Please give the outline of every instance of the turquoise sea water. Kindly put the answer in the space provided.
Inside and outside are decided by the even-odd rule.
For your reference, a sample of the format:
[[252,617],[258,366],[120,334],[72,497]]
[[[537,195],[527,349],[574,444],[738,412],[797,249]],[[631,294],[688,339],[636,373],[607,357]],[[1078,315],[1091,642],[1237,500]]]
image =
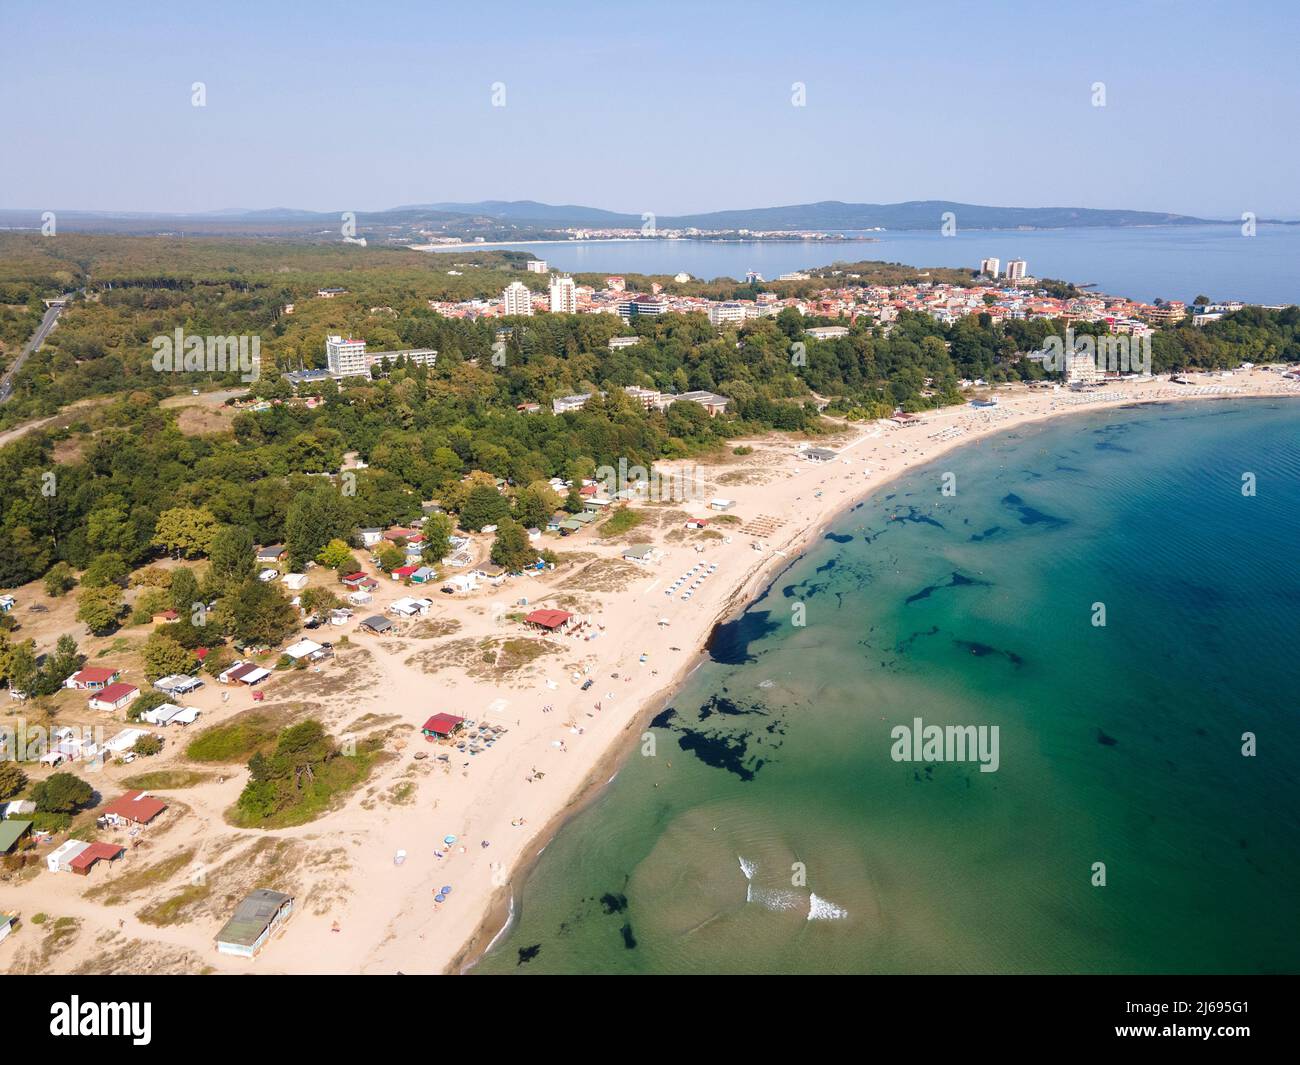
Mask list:
[[[1214,401],[1099,412],[1022,429],[949,454],[855,506],[712,641],[711,656],[654,722],[655,756],[632,755],[614,783],[558,834],[522,887],[516,922],[478,968],[497,973],[896,972],[1300,972],[1300,799],[1300,566],[1300,402]],[[982,773],[976,761],[908,763],[891,759],[892,729],[920,717],[925,724],[998,726],[998,770]],[[1257,736],[1257,755],[1242,756],[1244,732]],[[944,472],[956,475],[956,495],[941,495]],[[1256,495],[1242,495],[1242,473],[1255,474]],[[1105,863],[1105,886],[1094,886],[1096,862]],[[1093,625],[1097,603],[1105,604],[1105,626]],[[791,623],[803,603],[806,625]]]

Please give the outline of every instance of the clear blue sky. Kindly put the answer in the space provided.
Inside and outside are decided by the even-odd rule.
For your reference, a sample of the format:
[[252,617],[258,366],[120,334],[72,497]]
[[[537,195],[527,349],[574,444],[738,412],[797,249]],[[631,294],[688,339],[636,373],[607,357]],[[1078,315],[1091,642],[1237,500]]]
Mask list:
[[[1300,217],[1300,82],[1295,51],[1300,18],[1295,3],[750,3],[385,2],[55,3],[0,0],[0,106],[5,117],[0,207],[179,211],[276,207],[358,211],[447,200],[532,199],[662,215],[833,199],[874,202],[940,198],[1001,205],[1135,208],[1222,217]],[[207,107],[190,106],[194,81],[207,83]],[[790,106],[793,82],[806,83],[807,106]],[[491,106],[492,83],[506,84],[506,107]],[[1092,84],[1106,85],[1107,107],[1092,107]]]

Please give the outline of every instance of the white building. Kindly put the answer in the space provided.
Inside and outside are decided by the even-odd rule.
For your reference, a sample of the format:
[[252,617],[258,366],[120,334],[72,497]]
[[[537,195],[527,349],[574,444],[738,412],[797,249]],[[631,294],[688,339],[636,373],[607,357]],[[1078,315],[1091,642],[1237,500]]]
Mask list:
[[1022,280],[1027,277],[1027,265],[1026,260],[1009,260],[1007,263],[1005,276],[1008,281]]
[[551,279],[549,288],[551,313],[577,314],[577,303],[576,286],[572,278],[566,275],[560,275]]
[[541,274],[545,274],[549,272],[549,267],[547,262],[543,260],[533,260],[526,263],[526,269],[530,272]]
[[986,258],[981,260],[980,269],[980,273],[996,279],[999,275],[1000,265],[1000,258]]
[[610,338],[608,342],[608,346],[610,350],[615,350],[637,345],[642,338],[638,336],[618,336]]
[[411,349],[381,352],[366,352],[366,341],[332,335],[326,339],[326,352],[328,372],[334,378],[354,376],[368,376],[373,366],[385,362],[393,363],[404,357],[414,364],[433,365],[436,361],[437,351],[432,349]]
[[504,289],[502,297],[504,316],[531,316],[533,312],[531,292],[522,282],[513,282]]
[[716,327],[720,327],[726,324],[738,324],[743,323],[745,316],[745,309],[743,305],[737,302],[714,302],[709,304],[708,311],[709,322]]

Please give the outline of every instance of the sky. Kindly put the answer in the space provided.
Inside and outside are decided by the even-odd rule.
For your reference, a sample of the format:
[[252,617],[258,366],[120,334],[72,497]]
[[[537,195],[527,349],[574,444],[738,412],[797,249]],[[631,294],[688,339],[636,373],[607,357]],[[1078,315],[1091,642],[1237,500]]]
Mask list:
[[[1295,55],[1300,6],[1293,3],[1117,3],[769,2],[537,3],[223,1],[115,4],[0,0],[0,111],[4,116],[0,208],[181,212],[288,207],[326,211],[366,211],[431,202],[527,199],[667,215],[831,200],[877,202],[934,199],[997,205],[1142,209],[1218,218],[1300,218],[1300,80]],[[195,82],[203,82],[206,106],[193,106]]]

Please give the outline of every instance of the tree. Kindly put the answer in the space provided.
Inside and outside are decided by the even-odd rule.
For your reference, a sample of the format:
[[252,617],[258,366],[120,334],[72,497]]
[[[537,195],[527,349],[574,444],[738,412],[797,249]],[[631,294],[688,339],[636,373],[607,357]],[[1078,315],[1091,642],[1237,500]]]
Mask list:
[[72,570],[67,562],[59,561],[46,574],[43,580],[44,587],[47,594],[54,598],[60,597],[76,585],[76,580]]
[[350,501],[334,487],[322,484],[312,490],[298,494],[288,508],[285,521],[285,537],[291,566],[298,571],[315,558],[332,539],[347,539],[355,526]]
[[460,513],[460,522],[465,529],[473,531],[481,530],[485,525],[496,524],[509,513],[509,503],[497,490],[494,486],[477,485],[469,491]]
[[95,557],[83,574],[81,581],[83,589],[107,587],[113,585],[120,585],[124,580],[128,572],[128,567],[124,558],[119,553],[107,552]]
[[339,607],[341,602],[338,596],[328,588],[318,587],[308,587],[300,594],[300,607],[303,612],[309,615],[313,614],[320,615]]
[[28,776],[15,761],[0,761],[0,800],[6,800],[20,793],[26,786],[28,782]]
[[525,529],[516,521],[507,518],[501,522],[493,542],[491,553],[491,561],[511,572],[517,572],[536,561],[537,553],[530,543]]
[[246,642],[268,646],[276,646],[298,626],[298,613],[276,585],[253,580],[244,583],[231,597],[227,605],[230,622],[234,635]]
[[391,544],[386,543],[379,547],[376,556],[379,565],[385,572],[389,572],[404,565],[406,561],[406,556],[404,552]]
[[46,779],[37,783],[30,794],[38,812],[67,814],[75,812],[91,803],[95,794],[91,786],[73,774],[64,772],[57,772]]
[[163,742],[161,738],[153,734],[147,734],[138,738],[131,750],[138,755],[148,757],[160,753],[163,748]]
[[580,513],[584,508],[583,500],[580,491],[578,478],[574,477],[571,481],[563,506],[563,510],[568,513],[573,514]]
[[209,578],[220,585],[227,586],[240,583],[252,577],[255,564],[254,544],[251,533],[243,527],[230,525],[215,531],[210,546],[210,561]]
[[183,616],[190,616],[194,609],[194,604],[200,601],[199,583],[193,571],[187,568],[179,568],[173,572],[169,596],[171,607]]
[[10,689],[32,694],[39,675],[33,640],[29,640],[14,647],[8,656],[7,677]]
[[146,641],[142,651],[146,678],[152,682],[163,676],[188,673],[194,668],[196,661],[193,654],[183,647],[170,636],[162,632],[154,632]]
[[193,558],[209,554],[214,536],[218,530],[218,523],[209,510],[199,507],[180,506],[164,511],[160,514],[155,527],[155,534],[152,542],[178,557]]
[[316,556],[315,561],[320,564],[341,573],[350,573],[355,571],[356,561],[349,546],[343,539],[335,538],[325,545]]
[[451,541],[452,525],[451,519],[444,513],[432,513],[425,521],[422,531],[426,538],[422,548],[422,562],[431,565],[436,565],[449,555],[452,549]]
[[53,695],[61,689],[65,680],[80,668],[82,661],[75,638],[65,632],[59,636],[54,652],[47,657],[33,686],[33,695]]
[[123,611],[123,599],[121,589],[114,585],[105,587],[83,587],[78,597],[77,619],[87,625],[91,632],[97,635],[104,634],[115,628]]
[[526,528],[542,528],[560,505],[559,495],[544,480],[530,484],[519,492],[516,498],[515,517]]

